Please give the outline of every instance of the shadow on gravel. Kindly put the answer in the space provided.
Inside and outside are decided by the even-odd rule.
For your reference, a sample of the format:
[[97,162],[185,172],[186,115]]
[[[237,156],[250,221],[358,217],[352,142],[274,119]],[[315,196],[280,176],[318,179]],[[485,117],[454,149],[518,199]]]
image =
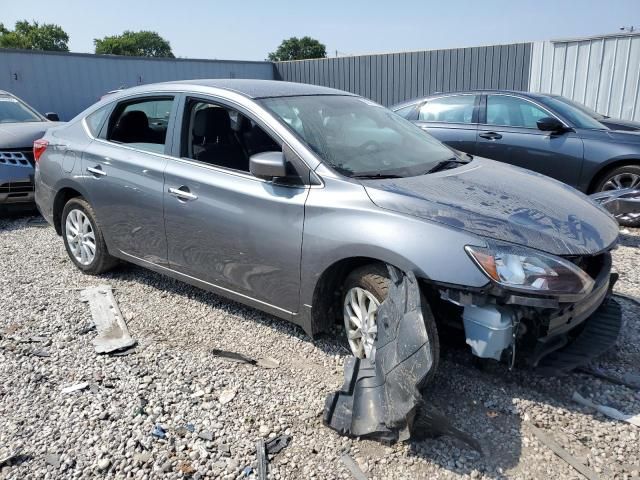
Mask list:
[[[546,378],[526,370],[509,371],[506,365],[495,362],[479,364],[467,349],[465,344],[456,340],[443,344],[441,365],[431,388],[424,397],[452,420],[455,426],[471,435],[481,443],[487,453],[483,456],[460,441],[450,437],[442,437],[420,441],[410,441],[410,454],[458,474],[472,475],[476,472],[491,478],[501,479],[519,475],[525,478],[543,478],[548,474],[547,465],[523,461],[523,451],[527,448],[523,441],[526,428],[522,420],[533,423],[553,436],[568,437],[558,429],[563,420],[557,413],[545,413],[552,407],[569,412],[585,414],[585,409],[572,402],[571,395],[576,390],[586,393],[583,387],[603,383],[585,374],[571,374],[564,377]],[[302,329],[293,324],[226,299],[215,294],[134,265],[124,265],[101,277],[108,282],[109,278],[143,283],[152,288],[191,299],[231,315],[240,315],[276,330],[280,333],[311,342]],[[606,355],[604,361],[612,365],[640,365],[640,355],[634,346],[622,341],[616,352]],[[336,336],[324,335],[312,342],[327,355],[350,355],[349,349]],[[587,434],[582,437],[570,437],[572,450],[584,451],[584,457],[580,460],[584,463],[595,441]],[[624,473],[620,466],[610,465],[602,472],[608,476]],[[526,409],[531,403],[541,404],[529,418]],[[594,413],[596,421],[609,425],[611,420]],[[630,311],[631,305],[624,304],[628,319],[638,315]],[[362,449],[373,442],[361,441]],[[622,331],[639,326],[629,327],[629,319]],[[637,338],[639,332],[634,332],[631,338]],[[605,383],[603,388],[615,388]],[[614,403],[608,406],[621,408]]]
[[0,232],[6,232],[20,230],[27,227],[40,226],[48,226],[48,224],[40,214],[36,210],[18,211],[4,211],[0,209]]
[[[640,235],[637,234],[640,233],[640,229],[628,229],[630,233],[623,233],[621,232],[619,236],[620,244],[624,246],[631,247],[640,248]],[[632,233],[636,233],[635,235],[631,234]]]

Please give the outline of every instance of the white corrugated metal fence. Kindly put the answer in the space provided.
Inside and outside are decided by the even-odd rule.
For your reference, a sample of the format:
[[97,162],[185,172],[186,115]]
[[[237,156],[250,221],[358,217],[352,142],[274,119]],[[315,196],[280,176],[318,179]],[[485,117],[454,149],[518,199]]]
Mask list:
[[640,34],[620,34],[582,39],[541,42],[534,42],[531,56],[530,91],[559,94],[584,104],[604,115],[631,120],[640,120]]

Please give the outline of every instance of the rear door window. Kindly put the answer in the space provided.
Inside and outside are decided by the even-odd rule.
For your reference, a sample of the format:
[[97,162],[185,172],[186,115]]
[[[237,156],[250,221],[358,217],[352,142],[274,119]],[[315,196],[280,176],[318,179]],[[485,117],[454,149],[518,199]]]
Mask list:
[[167,136],[167,130],[171,112],[173,107],[173,97],[164,97],[160,98],[146,98],[122,102],[116,106],[109,120],[109,126],[106,133],[106,140],[116,143],[127,145],[138,149],[155,153],[164,153]]
[[432,122],[455,123],[471,124],[473,121],[473,115],[476,98],[476,95],[454,95],[430,100],[423,104],[419,110],[418,120],[424,122]]

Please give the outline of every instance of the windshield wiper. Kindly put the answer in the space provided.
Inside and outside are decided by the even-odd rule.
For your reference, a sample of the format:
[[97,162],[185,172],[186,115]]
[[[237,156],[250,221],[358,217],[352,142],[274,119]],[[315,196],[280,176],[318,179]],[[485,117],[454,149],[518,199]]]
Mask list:
[[[438,171],[446,169],[453,166],[453,164],[465,164],[470,162],[469,161],[465,161],[457,157],[453,157],[448,159],[441,161],[435,164],[432,168],[428,170],[425,174],[429,174],[434,173]],[[473,158],[470,154],[469,157]]]
[[377,173],[373,174],[366,174],[352,175],[351,178],[364,179],[385,179],[398,178],[402,178],[404,177],[400,175],[390,174],[386,174]]

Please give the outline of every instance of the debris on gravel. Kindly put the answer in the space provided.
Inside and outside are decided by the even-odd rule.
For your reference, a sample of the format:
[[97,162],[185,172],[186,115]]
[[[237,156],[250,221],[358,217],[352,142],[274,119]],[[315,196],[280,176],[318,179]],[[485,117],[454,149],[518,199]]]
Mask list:
[[[344,361],[349,355],[343,341],[327,335],[312,341],[296,326],[177,281],[128,264],[100,277],[86,276],[73,266],[53,228],[37,226],[31,218],[0,219],[0,393],[0,459],[9,458],[14,451],[25,452],[0,464],[0,479],[85,478],[259,478],[255,442],[267,443],[283,434],[293,437],[288,447],[269,459],[269,479],[349,479],[353,474],[340,458],[346,453],[368,479],[420,478],[578,478],[577,472],[536,437],[529,425],[542,429],[550,438],[601,479],[630,479],[640,476],[640,430],[634,425],[614,420],[570,400],[574,391],[592,402],[632,415],[640,413],[640,391],[583,373],[573,373],[561,378],[546,378],[494,362],[476,364],[463,342],[443,341],[442,360],[432,388],[426,399],[452,420],[456,427],[475,436],[489,452],[483,456],[455,438],[439,437],[386,446],[376,442],[342,437],[321,424],[325,395],[342,385]],[[122,355],[95,355],[91,333],[80,333],[93,323],[89,309],[79,299],[79,290],[107,283],[114,288],[114,297],[138,346]],[[617,348],[602,356],[592,367],[618,378],[640,375],[640,305],[620,297],[625,320]],[[629,228],[613,258],[621,277],[614,290],[640,298],[640,230]],[[278,368],[259,368],[212,355],[212,349],[232,350],[253,359],[273,359]],[[62,388],[87,383],[83,390],[61,395]],[[221,401],[222,392],[236,392],[230,402]],[[50,455],[59,456],[59,467],[47,462]],[[164,430],[164,436],[152,436],[155,426]],[[33,355],[33,349],[46,350],[49,356]],[[47,341],[21,341],[41,337]]]

